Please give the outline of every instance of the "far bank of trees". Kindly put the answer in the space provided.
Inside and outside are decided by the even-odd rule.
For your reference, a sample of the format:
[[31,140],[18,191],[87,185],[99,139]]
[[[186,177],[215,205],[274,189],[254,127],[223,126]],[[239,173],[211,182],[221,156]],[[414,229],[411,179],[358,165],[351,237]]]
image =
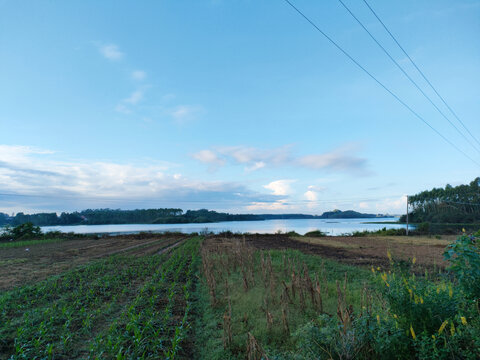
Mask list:
[[12,217],[5,214],[0,214],[0,226],[6,224],[14,226],[30,223],[36,226],[77,225],[125,224],[157,224],[180,223],[205,223],[227,221],[258,220],[263,220],[259,215],[236,215],[211,211],[205,209],[197,210],[189,210],[184,213],[182,209],[172,208],[162,208],[160,209],[143,209],[131,210],[109,209],[90,209],[78,212],[68,213],[64,212],[59,215],[52,213],[25,214],[21,212]]
[[[434,223],[463,223],[467,224],[474,223],[480,223],[480,177],[478,177],[467,185],[452,186],[448,184],[443,188],[436,188],[419,193],[409,197],[409,204],[410,208],[409,217],[409,221],[413,223],[421,223],[425,222]],[[401,223],[406,221],[405,215],[400,218]]]
[[90,209],[78,212],[63,212],[58,216],[56,212],[48,213],[24,214],[22,211],[14,216],[10,216],[0,213],[0,226],[5,225],[16,226],[27,223],[37,226],[78,225],[128,224],[171,224],[194,223],[206,223],[230,221],[252,221],[282,219],[326,219],[369,218],[384,217],[384,215],[366,214],[350,210],[344,211],[336,210],[325,212],[321,215],[297,214],[262,214],[258,215],[250,214],[235,214],[223,213],[205,209],[184,211],[177,208],[161,208],[159,209],[143,209],[131,210],[109,209]]

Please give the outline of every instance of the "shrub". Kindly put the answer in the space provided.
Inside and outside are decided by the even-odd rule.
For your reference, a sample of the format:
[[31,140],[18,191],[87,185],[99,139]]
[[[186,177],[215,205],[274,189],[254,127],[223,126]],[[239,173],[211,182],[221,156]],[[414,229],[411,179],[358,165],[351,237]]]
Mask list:
[[426,279],[422,279],[418,278],[413,274],[408,277],[403,275],[391,274],[384,272],[378,276],[379,281],[383,283],[383,297],[388,303],[391,314],[397,321],[399,326],[407,332],[412,327],[417,334],[425,332],[430,336],[437,332],[444,321],[450,321],[454,319],[457,313],[459,306],[459,298],[461,295],[456,291],[454,292],[452,285],[445,282],[435,283]]
[[428,234],[430,231],[430,223],[428,222],[423,222],[419,224],[418,224],[416,228],[416,232],[420,233],[421,234]]
[[327,236],[327,234],[319,230],[316,230],[308,232],[303,236],[310,237],[323,237]]
[[454,274],[457,281],[467,298],[475,300],[478,302],[480,299],[480,248],[477,239],[472,236],[468,236],[464,234],[457,239],[454,243],[448,245],[444,254],[446,260],[450,262],[449,270]]
[[2,234],[1,237],[4,240],[26,240],[41,237],[42,233],[40,227],[34,225],[30,222],[29,222],[16,226],[12,228],[11,227],[7,227]]
[[290,231],[285,234],[288,236],[296,237],[301,235],[294,231]]

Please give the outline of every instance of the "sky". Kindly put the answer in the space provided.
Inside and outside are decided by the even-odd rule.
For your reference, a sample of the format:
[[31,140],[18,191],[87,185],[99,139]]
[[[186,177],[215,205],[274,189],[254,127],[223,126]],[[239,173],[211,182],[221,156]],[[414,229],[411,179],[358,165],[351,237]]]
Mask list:
[[[480,144],[464,132],[465,139],[420,93],[337,0],[314,1],[289,0],[366,69],[436,130],[428,127],[343,54],[283,0],[107,1],[20,1],[0,0],[0,212],[56,212],[100,208],[156,208],[207,209],[237,213],[303,213],[316,214],[335,209],[375,213],[404,214],[407,196],[431,188],[468,183],[480,174]],[[366,0],[472,134],[480,140],[480,0],[443,1],[422,0],[392,1]],[[342,0],[459,130],[463,129],[378,22],[362,0]]]

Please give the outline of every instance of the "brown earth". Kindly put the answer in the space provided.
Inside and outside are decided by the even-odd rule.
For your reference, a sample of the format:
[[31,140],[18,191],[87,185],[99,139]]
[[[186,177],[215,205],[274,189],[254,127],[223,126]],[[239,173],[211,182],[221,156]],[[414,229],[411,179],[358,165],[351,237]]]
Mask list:
[[[445,267],[446,263],[443,259],[443,252],[447,244],[454,240],[456,236],[450,237],[445,236],[440,239],[417,236],[391,236],[385,237],[381,236],[361,237],[291,237],[284,234],[245,235],[244,239],[247,244],[263,250],[274,249],[296,249],[305,253],[314,254],[326,258],[353,265],[368,266],[385,266],[389,264],[387,254],[388,250],[394,259],[411,260],[415,257],[417,266],[431,269]],[[215,236],[210,240],[219,247],[221,242],[221,236]]]
[[124,235],[104,237],[97,239],[78,239],[52,243],[30,245],[25,247],[0,249],[0,292],[20,285],[30,284],[42,280],[51,275],[58,274],[89,261],[116,254],[125,253],[136,256],[148,255],[160,252],[167,247],[174,245],[186,236],[182,235],[143,234],[139,235]]
[[[76,239],[53,243],[31,245],[27,247],[0,249],[0,291],[42,280],[51,275],[58,274],[89,261],[116,254],[127,253],[136,256],[142,256],[161,252],[169,247],[174,247],[187,236],[179,234],[139,234],[137,235],[123,235],[103,237],[99,239]],[[322,257],[353,265],[368,266],[388,266],[387,250],[391,253],[394,258],[406,260],[415,258],[419,267],[434,268],[442,268],[446,265],[443,259],[443,252],[447,244],[455,239],[455,236],[444,236],[440,239],[417,236],[407,237],[403,236],[337,237],[290,237],[284,234],[245,235],[246,243],[259,249],[296,249],[305,253],[318,255]],[[209,243],[221,246],[221,236],[217,235],[210,237]]]

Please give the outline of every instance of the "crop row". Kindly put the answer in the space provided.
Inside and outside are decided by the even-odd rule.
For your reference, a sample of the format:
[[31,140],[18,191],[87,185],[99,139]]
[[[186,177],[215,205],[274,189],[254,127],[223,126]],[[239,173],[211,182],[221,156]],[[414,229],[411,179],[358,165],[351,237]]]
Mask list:
[[36,285],[16,289],[0,296],[0,355],[13,354],[12,358],[68,358],[74,355],[77,349],[75,342],[87,337],[98,322],[115,312],[118,303],[133,296],[137,287],[161,265],[165,257],[154,256],[145,258],[123,257],[113,257],[87,265],[59,276],[52,277]]
[[198,242],[194,240],[188,242],[176,251],[158,270],[149,282],[140,290],[138,295],[106,332],[97,337],[91,347],[90,358],[115,359],[148,358],[160,358],[173,359],[177,356],[188,329],[188,322],[191,305],[191,292],[193,285],[193,275],[197,265]]

